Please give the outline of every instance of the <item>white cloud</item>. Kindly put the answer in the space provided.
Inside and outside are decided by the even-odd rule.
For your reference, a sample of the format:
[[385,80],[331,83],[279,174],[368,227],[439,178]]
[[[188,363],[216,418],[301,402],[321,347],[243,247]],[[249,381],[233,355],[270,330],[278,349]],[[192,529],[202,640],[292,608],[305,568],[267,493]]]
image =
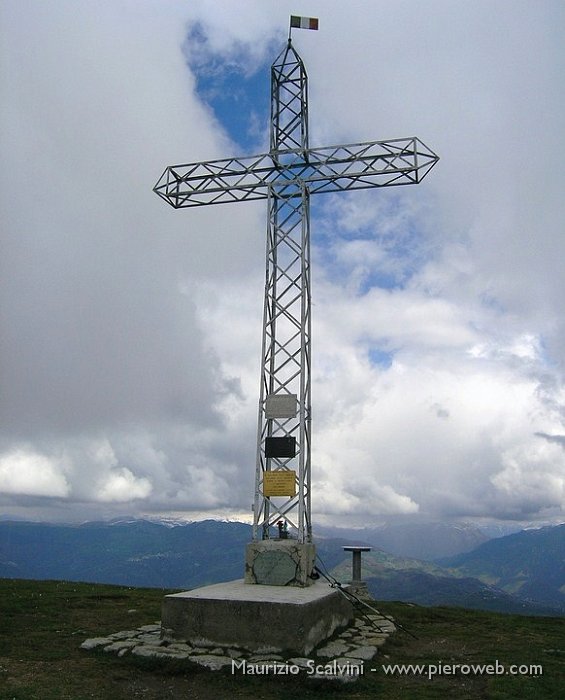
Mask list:
[[228,468],[223,475],[219,470],[214,470],[207,466],[190,464],[185,467],[182,486],[177,494],[177,499],[187,507],[194,509],[217,508],[230,503],[230,487],[227,478],[235,476],[234,471]]
[[150,481],[145,478],[137,478],[128,468],[114,469],[105,477],[102,485],[99,491],[98,500],[105,502],[109,501],[121,503],[146,498],[150,495],[152,488]]
[[[361,522],[367,522],[367,518],[378,515],[397,515],[416,514],[419,510],[418,504],[408,496],[400,494],[387,484],[383,486],[369,476],[363,476],[364,469],[357,469],[358,465],[355,455],[347,454],[348,467],[346,476],[341,469],[337,470],[342,478],[336,480],[336,472],[332,467],[316,470],[316,486],[312,495],[312,506],[315,514],[326,520],[333,518],[333,522],[347,522],[350,518],[354,518],[353,522],[357,525],[359,516],[362,518]],[[331,459],[326,462],[331,464]]]
[[[307,13],[320,16],[320,32],[296,32],[293,40],[307,63],[312,145],[419,135],[442,159],[420,186],[313,199],[314,314],[313,471],[316,517],[351,518],[417,512],[463,517],[562,517],[564,465],[560,441],[543,438],[565,434],[565,369],[563,159],[564,57],[559,29],[565,20],[562,2],[399,2],[388,5],[361,0],[352,8],[334,0],[312,1]],[[264,265],[265,209],[262,203],[173,212],[150,190],[166,165],[238,154],[223,128],[195,91],[196,80],[186,61],[186,37],[198,21],[207,55],[240,63],[248,72],[284,43],[292,2],[265,3],[261,0],[123,3],[64,1],[2,4],[2,256],[0,260],[1,488],[26,515],[34,508],[16,494],[39,495],[97,507],[167,512],[247,510],[252,499]]]
[[543,503],[546,509],[556,508],[561,509],[565,507],[565,455],[559,445],[534,440],[515,445],[503,453],[500,471],[492,476],[491,480],[496,489],[499,502],[518,520],[524,515],[537,510]]
[[59,465],[47,457],[28,449],[18,449],[0,456],[0,492],[17,495],[31,496],[64,497],[68,496],[70,492],[70,487],[65,475],[60,472]]

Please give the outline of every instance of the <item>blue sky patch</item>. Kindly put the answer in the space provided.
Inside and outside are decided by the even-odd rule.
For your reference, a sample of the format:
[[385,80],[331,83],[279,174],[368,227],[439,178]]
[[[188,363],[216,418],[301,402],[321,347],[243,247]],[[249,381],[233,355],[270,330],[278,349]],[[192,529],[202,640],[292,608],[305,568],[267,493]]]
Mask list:
[[368,356],[369,360],[372,365],[377,366],[383,369],[388,369],[392,364],[394,356],[394,353],[385,351],[380,348],[376,347],[370,347],[368,351]]
[[323,206],[325,197],[317,198],[312,203],[312,222],[314,255],[333,281],[355,288],[356,294],[363,295],[374,288],[389,289],[403,289],[430,259],[433,253],[426,232],[419,227],[418,212],[398,214],[402,209],[402,196],[380,191],[373,194],[373,202],[367,201],[369,214],[366,220],[353,228],[348,217],[348,205],[339,202],[338,197],[354,197],[358,194],[331,196]]
[[190,31],[183,48],[187,62],[196,80],[196,91],[201,100],[208,105],[232,141],[240,146],[244,153],[262,152],[268,147],[270,110],[270,64],[254,62],[244,45],[234,48],[228,56],[213,51],[201,26],[196,24]]

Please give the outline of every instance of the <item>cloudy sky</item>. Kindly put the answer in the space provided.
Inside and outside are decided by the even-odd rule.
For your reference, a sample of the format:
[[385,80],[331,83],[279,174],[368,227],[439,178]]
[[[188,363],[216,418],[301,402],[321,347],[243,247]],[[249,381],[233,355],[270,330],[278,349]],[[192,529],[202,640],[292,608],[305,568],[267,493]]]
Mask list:
[[269,65],[285,45],[289,13],[320,17],[320,32],[296,31],[293,40],[309,71],[312,146],[416,136],[441,156],[441,161],[420,186],[317,196],[313,202],[313,496],[314,522],[353,525],[406,516],[467,520],[563,521],[565,501],[565,146],[564,141],[565,7],[561,0],[350,0],[0,0],[2,201],[0,273],[0,511],[3,516],[63,520],[139,515],[248,517],[253,489],[266,219],[264,202],[174,211],[151,192],[166,165],[262,152],[266,148]]

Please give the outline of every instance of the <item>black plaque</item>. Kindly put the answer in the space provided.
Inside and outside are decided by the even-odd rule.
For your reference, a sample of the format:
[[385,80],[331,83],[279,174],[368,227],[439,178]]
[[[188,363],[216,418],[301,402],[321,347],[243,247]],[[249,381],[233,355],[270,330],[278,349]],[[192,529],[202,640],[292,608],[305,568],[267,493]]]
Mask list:
[[285,436],[283,437],[267,437],[265,440],[265,456],[268,458],[291,458],[296,456],[296,438],[292,436]]

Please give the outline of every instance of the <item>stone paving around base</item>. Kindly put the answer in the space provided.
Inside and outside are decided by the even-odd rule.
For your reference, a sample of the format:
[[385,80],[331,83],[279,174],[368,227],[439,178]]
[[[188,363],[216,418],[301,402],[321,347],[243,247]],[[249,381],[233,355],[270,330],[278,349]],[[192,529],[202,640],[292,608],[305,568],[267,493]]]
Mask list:
[[266,648],[258,652],[252,653],[243,649],[185,643],[163,637],[160,622],[134,629],[114,633],[107,636],[88,639],[80,645],[86,650],[102,650],[122,656],[129,655],[161,659],[187,660],[213,671],[226,669],[235,675],[304,675],[311,678],[335,680],[349,682],[357,680],[364,672],[364,665],[375,657],[379,649],[396,629],[394,623],[377,612],[368,614],[356,619],[352,625],[333,636],[331,640],[324,642],[307,657],[286,658]]

